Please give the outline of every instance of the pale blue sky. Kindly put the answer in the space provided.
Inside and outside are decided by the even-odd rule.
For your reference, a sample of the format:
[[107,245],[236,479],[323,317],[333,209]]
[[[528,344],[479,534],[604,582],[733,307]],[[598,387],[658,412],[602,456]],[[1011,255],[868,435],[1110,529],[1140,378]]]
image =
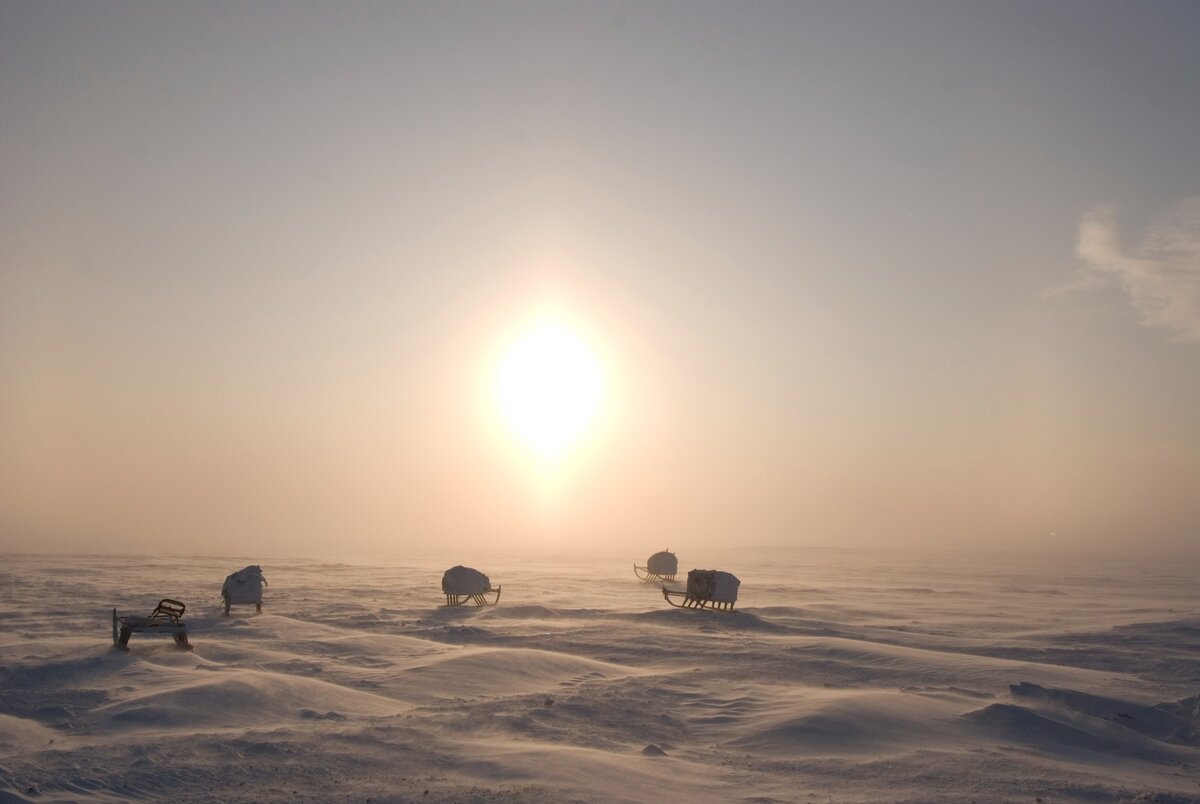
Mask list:
[[[1197,3],[162,3],[0,2],[0,513],[0,538],[9,549],[135,548],[167,537],[200,549],[317,552],[425,549],[453,539],[464,545],[649,547],[749,543],[1196,550],[1200,537],[1200,18]],[[548,490],[497,428],[483,378],[498,344],[548,297],[568,312],[606,358],[612,383],[605,421]]]

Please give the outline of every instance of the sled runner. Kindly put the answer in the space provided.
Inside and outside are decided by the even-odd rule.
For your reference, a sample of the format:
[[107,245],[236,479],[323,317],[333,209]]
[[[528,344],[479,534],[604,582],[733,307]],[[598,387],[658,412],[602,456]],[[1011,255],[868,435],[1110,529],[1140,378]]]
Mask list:
[[663,597],[671,606],[694,609],[711,609],[717,611],[732,612],[736,601],[740,580],[728,572],[694,569],[688,573],[686,591],[672,590],[662,586]]
[[228,575],[222,587],[222,595],[224,603],[224,613],[228,615],[232,604],[254,604],[257,612],[262,613],[262,588],[268,584],[263,576],[261,567],[257,565],[252,565]]
[[[453,594],[449,593],[446,595],[447,601],[444,605],[449,607],[464,606],[469,604],[477,607],[490,606],[496,605],[500,597],[502,587],[498,586],[494,589],[490,589],[485,593],[481,593],[468,595],[464,594]],[[494,592],[495,596],[492,600],[488,600],[486,595]]]
[[[443,574],[442,589],[446,597],[445,606],[452,607],[472,605],[478,607],[496,605],[500,597],[501,587],[492,588],[488,576],[477,570],[459,565],[448,570]],[[495,597],[489,600],[488,596],[494,593]]]
[[128,650],[128,643],[132,633],[170,633],[177,647],[190,650],[191,646],[188,640],[187,626],[181,619],[185,609],[185,604],[174,599],[162,599],[149,616],[145,617],[133,615],[119,616],[114,608],[112,614],[112,634],[114,645],[123,650]]
[[650,556],[645,566],[634,565],[635,575],[641,580],[649,582],[674,581],[678,570],[678,562],[676,556],[668,550],[664,550]]

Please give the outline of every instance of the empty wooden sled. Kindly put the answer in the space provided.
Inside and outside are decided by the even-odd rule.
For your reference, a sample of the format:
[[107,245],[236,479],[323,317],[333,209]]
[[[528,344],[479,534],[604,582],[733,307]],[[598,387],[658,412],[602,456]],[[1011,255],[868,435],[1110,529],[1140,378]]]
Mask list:
[[730,573],[711,570],[694,570],[688,572],[688,577],[686,590],[672,590],[663,585],[662,590],[664,598],[670,605],[681,608],[698,609],[708,609],[716,611],[733,612],[740,581]]
[[150,615],[145,617],[133,615],[119,616],[114,608],[112,614],[112,637],[115,646],[123,650],[128,650],[128,643],[132,633],[170,633],[177,647],[191,651],[188,635],[187,625],[181,619],[186,607],[184,603],[171,599],[162,599]]
[[650,556],[645,566],[634,565],[635,575],[642,581],[651,582],[674,581],[678,570],[678,562],[676,556],[668,550],[664,550]]
[[[472,606],[480,607],[496,605],[499,600],[502,586],[492,588],[489,577],[477,570],[459,565],[448,570],[443,574],[442,589],[446,597],[445,607]],[[489,598],[494,592],[494,598]]]

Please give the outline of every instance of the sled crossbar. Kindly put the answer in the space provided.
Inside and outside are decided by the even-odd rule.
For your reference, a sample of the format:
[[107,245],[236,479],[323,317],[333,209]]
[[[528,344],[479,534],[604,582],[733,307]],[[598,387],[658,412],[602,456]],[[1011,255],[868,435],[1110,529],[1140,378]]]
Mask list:
[[641,566],[634,564],[635,575],[641,580],[647,582],[676,581],[676,573],[664,574],[656,573],[648,569],[648,567]]
[[[715,611],[732,612],[735,605],[734,601],[719,601],[708,598],[699,598],[691,596],[685,591],[668,590],[664,585],[662,592],[665,600],[671,605],[677,607],[698,610],[707,609]],[[674,598],[681,601],[677,603]]]
[[[499,586],[494,589],[490,589],[483,593],[469,594],[453,594],[447,593],[445,607],[458,607],[471,606],[478,607],[493,606],[497,604],[499,600],[502,587]],[[490,600],[486,596],[494,591],[495,597]]]

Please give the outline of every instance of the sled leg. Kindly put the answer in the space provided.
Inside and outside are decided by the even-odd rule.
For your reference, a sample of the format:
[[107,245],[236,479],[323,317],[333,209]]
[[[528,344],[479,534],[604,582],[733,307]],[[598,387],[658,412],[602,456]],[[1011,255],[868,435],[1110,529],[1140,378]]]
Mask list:
[[262,605],[261,601],[256,603],[256,611],[257,613],[261,613],[262,609]]

